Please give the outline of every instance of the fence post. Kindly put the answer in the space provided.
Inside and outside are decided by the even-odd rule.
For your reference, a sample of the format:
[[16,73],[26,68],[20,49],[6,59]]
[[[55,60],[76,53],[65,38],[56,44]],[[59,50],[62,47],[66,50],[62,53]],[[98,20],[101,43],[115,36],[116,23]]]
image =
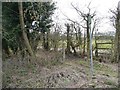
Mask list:
[[62,46],[63,52],[62,50],[63,53],[63,61],[65,61],[65,43],[64,41]]
[[98,44],[96,42],[95,53],[95,57],[98,57]]

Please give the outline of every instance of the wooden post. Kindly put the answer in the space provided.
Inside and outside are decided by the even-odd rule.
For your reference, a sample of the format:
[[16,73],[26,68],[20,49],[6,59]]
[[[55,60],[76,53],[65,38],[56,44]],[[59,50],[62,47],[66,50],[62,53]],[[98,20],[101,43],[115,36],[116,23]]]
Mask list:
[[63,52],[63,61],[65,61],[65,43],[64,41],[62,46]]
[[96,43],[95,55],[97,58],[98,56],[98,44]]
[[114,49],[113,51],[114,48],[114,44],[113,46],[114,41],[112,37],[111,42],[111,63],[114,59]]
[[98,47],[96,35],[96,31],[95,34],[95,56],[97,59],[98,55]]

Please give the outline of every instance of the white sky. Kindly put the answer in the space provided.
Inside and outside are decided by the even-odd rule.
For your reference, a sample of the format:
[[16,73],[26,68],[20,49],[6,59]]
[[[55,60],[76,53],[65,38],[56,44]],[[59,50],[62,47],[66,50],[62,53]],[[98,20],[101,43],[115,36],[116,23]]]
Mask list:
[[71,19],[75,20],[79,20],[79,16],[76,12],[71,5],[72,2],[75,6],[80,7],[78,8],[82,11],[85,11],[87,14],[87,10],[89,9],[85,8],[88,6],[89,2],[91,2],[90,7],[94,12],[96,9],[97,13],[98,18],[99,17],[103,17],[105,18],[101,20],[100,27],[97,29],[101,32],[109,31],[113,31],[114,30],[111,24],[110,25],[109,16],[110,16],[109,9],[115,9],[115,7],[117,7],[119,0],[52,0],[58,3],[57,4],[58,9],[56,11],[54,16],[59,16],[53,20],[55,20],[55,21],[60,23],[60,24],[64,25],[65,21],[66,23],[66,17],[61,13],[63,13],[69,17]]

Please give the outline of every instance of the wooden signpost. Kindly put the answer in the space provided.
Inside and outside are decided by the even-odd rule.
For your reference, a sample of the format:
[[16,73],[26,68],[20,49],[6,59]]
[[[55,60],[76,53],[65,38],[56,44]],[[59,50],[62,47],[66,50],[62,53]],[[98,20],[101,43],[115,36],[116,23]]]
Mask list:
[[92,15],[88,14],[88,18],[89,28],[90,42],[90,69],[91,77],[93,77],[93,61],[92,48],[92,37],[91,24],[91,16]]

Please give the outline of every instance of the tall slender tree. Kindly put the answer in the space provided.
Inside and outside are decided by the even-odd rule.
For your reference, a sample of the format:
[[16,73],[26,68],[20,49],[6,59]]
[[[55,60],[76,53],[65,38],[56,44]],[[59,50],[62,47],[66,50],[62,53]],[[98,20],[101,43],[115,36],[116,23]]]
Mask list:
[[115,62],[118,62],[119,60],[119,53],[120,55],[119,51],[120,47],[119,49],[120,45],[120,6],[118,3],[118,7],[117,10],[111,10],[111,11],[113,14],[114,15],[110,18],[112,22],[114,27],[116,30],[114,44],[114,58],[113,58]]
[[32,57],[34,60],[35,58],[35,54],[34,54],[29,42],[27,35],[25,31],[25,27],[23,13],[23,7],[22,2],[19,2],[18,5],[19,10],[19,14],[20,24],[23,36],[24,40],[24,42],[28,50],[28,51]]
[[[37,49],[38,43],[40,39],[41,35],[41,33],[38,33],[44,31],[45,35],[45,44],[46,42],[46,31],[49,30],[49,32],[52,25],[52,19],[50,18],[51,16],[54,12],[53,12],[55,8],[55,4],[49,2],[48,6],[47,6],[44,4],[48,2],[32,2],[34,3],[28,2],[24,2],[22,3],[23,9],[23,14],[24,24],[25,30],[24,30],[27,35],[30,45],[31,46],[33,51],[36,51]],[[13,53],[18,51],[25,52],[26,52],[26,48],[23,42],[25,38],[21,37],[23,34],[23,33],[20,28],[19,13],[19,9],[13,7],[18,7],[18,3],[14,2],[9,2],[11,3],[4,2],[3,5],[2,11],[3,11],[2,15],[3,27],[2,25],[3,38],[2,36],[3,43],[5,47],[3,47],[4,51],[6,51],[6,53],[9,53],[9,49],[11,54],[11,49]],[[33,31],[31,34],[30,30],[34,30]],[[43,10],[47,8],[48,11]],[[35,22],[35,25],[33,25],[33,22]],[[49,35],[48,37],[47,41],[49,39]]]
[[[90,27],[89,22],[89,16],[91,16],[91,18],[94,18],[96,14],[96,12],[95,10],[92,14],[91,11],[91,10],[89,6],[90,6],[90,2],[87,8],[89,10],[87,14],[82,12],[76,7],[72,4],[71,4],[73,7],[77,12],[80,16],[80,17],[84,18],[83,19],[86,23],[87,37],[87,53],[88,59],[90,56],[90,31],[89,33],[90,28],[89,25]],[[92,29],[92,34],[94,30],[96,25],[96,21],[95,19],[94,25]]]
[[70,25],[69,24],[65,24],[65,25],[67,28],[67,44],[66,53],[70,53]]

